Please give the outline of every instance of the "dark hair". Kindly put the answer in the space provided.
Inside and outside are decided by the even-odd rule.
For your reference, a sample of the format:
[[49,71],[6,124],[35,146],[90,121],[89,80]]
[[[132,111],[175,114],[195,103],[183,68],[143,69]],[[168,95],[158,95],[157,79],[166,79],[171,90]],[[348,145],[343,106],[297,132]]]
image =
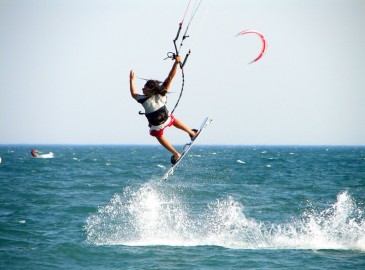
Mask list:
[[165,96],[167,92],[166,89],[163,88],[160,81],[154,80],[148,80],[145,85],[148,89],[150,89],[153,94],[159,94],[163,96]]

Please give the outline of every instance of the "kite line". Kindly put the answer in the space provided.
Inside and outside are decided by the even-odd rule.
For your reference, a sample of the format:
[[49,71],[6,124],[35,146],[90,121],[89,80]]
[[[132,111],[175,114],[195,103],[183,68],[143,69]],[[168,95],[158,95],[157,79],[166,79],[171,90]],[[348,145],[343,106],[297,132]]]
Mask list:
[[[189,0],[188,4],[181,22],[179,24],[177,33],[175,39],[173,40],[175,51],[176,52],[168,52],[166,57],[165,60],[169,58],[170,58],[175,61],[176,56],[179,55],[181,49],[183,45],[185,39],[189,37],[188,33],[189,27],[199,8],[201,4],[202,0],[200,0],[198,4],[197,3],[192,13],[183,35],[180,42],[179,49],[176,43],[179,39],[181,30],[182,30],[183,24],[184,22],[191,3],[191,0]],[[184,59],[180,65],[181,72],[182,76],[182,83],[180,93],[177,101],[175,105],[170,114],[173,114],[179,103],[183,93],[185,81],[184,67],[188,58],[191,54],[191,50],[189,49],[188,53],[186,54]]]

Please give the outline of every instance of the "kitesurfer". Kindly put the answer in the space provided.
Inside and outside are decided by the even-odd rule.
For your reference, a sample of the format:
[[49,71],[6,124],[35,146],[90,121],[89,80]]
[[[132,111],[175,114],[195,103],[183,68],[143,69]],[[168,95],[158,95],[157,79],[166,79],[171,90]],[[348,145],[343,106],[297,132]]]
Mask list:
[[38,158],[38,150],[32,149],[31,151],[31,155],[36,158]]
[[144,107],[145,113],[149,123],[150,131],[150,135],[156,137],[160,144],[163,146],[173,154],[171,158],[171,163],[175,164],[181,155],[164,136],[164,129],[173,125],[177,128],[182,130],[189,134],[189,135],[192,140],[198,131],[195,129],[191,129],[182,122],[176,118],[171,114],[170,116],[166,107],[167,97],[166,95],[170,87],[171,82],[175,76],[180,63],[181,63],[181,57],[176,54],[174,64],[167,77],[163,83],[156,80],[148,80],[142,89],[143,95],[137,93],[134,82],[135,76],[133,69],[130,72],[130,91],[133,98]]

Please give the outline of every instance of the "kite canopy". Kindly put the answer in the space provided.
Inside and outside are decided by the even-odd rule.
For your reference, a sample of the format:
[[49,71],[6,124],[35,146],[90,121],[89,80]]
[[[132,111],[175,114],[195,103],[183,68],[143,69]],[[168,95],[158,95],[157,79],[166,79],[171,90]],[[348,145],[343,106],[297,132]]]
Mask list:
[[257,34],[260,38],[262,42],[262,48],[260,54],[252,61],[249,64],[253,63],[259,60],[264,54],[266,50],[267,46],[267,44],[264,36],[259,32],[255,30],[244,30],[240,32],[235,36],[237,36],[247,34]]

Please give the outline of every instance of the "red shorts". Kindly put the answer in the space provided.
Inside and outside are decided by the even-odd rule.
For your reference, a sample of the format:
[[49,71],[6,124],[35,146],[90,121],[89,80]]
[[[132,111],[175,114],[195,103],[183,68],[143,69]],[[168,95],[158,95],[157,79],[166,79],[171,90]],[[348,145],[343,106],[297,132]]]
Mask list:
[[155,137],[162,136],[164,133],[164,129],[167,127],[169,127],[173,125],[175,121],[175,117],[172,115],[170,115],[170,119],[169,123],[166,123],[166,121],[163,125],[162,123],[162,128],[157,130],[154,130],[153,127],[150,129],[150,135]]

